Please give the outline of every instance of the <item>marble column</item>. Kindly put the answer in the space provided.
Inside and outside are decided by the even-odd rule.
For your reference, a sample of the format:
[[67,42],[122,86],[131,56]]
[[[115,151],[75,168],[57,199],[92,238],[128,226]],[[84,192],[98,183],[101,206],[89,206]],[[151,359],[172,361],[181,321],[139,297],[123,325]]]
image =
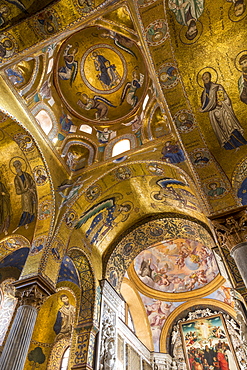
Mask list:
[[0,370],[22,370],[24,367],[35,323],[37,317],[38,309],[43,302],[45,297],[35,284],[27,289],[21,291],[17,291],[17,295],[19,299],[20,306],[18,308],[11,328],[6,342],[0,359]]
[[230,253],[234,260],[236,264],[244,282],[246,287],[247,287],[247,242],[243,242],[236,245],[232,248]]
[[247,210],[242,208],[238,211],[234,211],[234,213],[225,215],[220,215],[213,219],[212,221],[218,241],[219,248],[222,256],[227,266],[228,272],[230,272],[232,282],[234,288],[241,291],[246,290],[247,286],[247,216]]

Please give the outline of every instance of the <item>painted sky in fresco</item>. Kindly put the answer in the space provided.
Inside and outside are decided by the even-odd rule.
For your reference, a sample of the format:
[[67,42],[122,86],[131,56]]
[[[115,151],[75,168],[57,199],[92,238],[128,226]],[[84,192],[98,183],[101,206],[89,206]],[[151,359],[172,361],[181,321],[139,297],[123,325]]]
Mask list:
[[154,349],[157,352],[159,352],[159,344],[161,332],[163,327],[166,320],[173,310],[184,302],[168,302],[156,300],[152,298],[147,297],[140,293],[140,295],[147,313],[148,318],[150,325],[153,339]]
[[185,239],[175,239],[177,240],[163,242],[140,253],[134,261],[134,268],[140,280],[149,287],[162,292],[179,293],[194,290],[201,288],[213,280],[219,273],[215,259],[210,249],[196,241]]

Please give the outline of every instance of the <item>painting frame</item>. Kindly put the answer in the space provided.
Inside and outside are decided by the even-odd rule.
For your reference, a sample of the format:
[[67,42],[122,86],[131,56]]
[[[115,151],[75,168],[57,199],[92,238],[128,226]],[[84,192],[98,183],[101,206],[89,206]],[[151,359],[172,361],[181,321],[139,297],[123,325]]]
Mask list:
[[[237,359],[225,322],[224,317],[221,312],[213,315],[204,317],[204,316],[185,321],[179,323],[180,335],[181,335],[183,351],[186,363],[187,370],[191,370],[193,367],[196,370],[200,370],[199,360],[198,361],[197,366],[192,366],[193,361],[197,363],[196,357],[200,357],[203,362],[205,359],[206,346],[208,349],[206,357],[214,356],[212,361],[218,362],[219,369],[222,370],[224,366],[221,366],[219,359],[222,359],[222,365],[226,358],[228,364],[232,361],[234,361],[236,369],[240,370],[240,366]],[[214,365],[209,365],[208,359],[207,361],[209,370],[213,369]],[[201,368],[204,369],[203,363],[201,363]],[[203,358],[201,356],[204,351]],[[229,365],[228,368],[232,368]]]

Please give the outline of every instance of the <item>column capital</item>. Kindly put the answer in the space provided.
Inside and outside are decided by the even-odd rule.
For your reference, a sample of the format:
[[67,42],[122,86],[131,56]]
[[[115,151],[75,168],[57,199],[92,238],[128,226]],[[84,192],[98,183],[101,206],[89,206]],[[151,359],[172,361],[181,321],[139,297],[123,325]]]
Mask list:
[[16,289],[16,296],[19,301],[19,305],[28,305],[38,309],[41,307],[46,297],[54,293],[55,293],[55,289],[41,276],[31,277],[32,278],[20,279],[13,283]]
[[41,290],[36,286],[38,285],[33,285],[33,286],[16,290],[16,298],[17,296],[19,302],[19,306],[27,305],[39,309],[42,305],[44,301],[44,300],[47,296],[43,294]]
[[231,213],[227,213],[213,218],[211,218],[212,223],[214,227],[218,242],[220,246],[225,247],[230,251],[237,245],[247,242],[247,212],[246,207],[241,207],[240,209]]

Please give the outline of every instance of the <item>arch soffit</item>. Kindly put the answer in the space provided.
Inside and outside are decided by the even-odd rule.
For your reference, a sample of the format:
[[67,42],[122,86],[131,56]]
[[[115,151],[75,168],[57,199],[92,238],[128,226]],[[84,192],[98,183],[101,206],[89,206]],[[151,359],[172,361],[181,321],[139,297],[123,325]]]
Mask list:
[[[88,321],[92,321],[92,320],[97,318],[97,308],[98,310],[96,299],[96,282],[95,275],[92,264],[90,259],[86,253],[77,247],[73,247],[68,251],[68,255],[72,260],[77,270],[79,276],[82,289],[80,304],[78,322]],[[86,297],[91,307],[91,309],[87,317],[83,313],[83,307]],[[84,279],[87,286],[85,291]]]
[[152,334],[150,325],[144,305],[137,290],[136,290],[135,286],[131,281],[124,277],[121,287],[121,293],[123,296],[129,307],[134,324],[135,332],[138,337],[142,342],[150,351],[154,351],[153,343]]
[[[24,125],[24,124],[11,114],[0,107],[0,111],[7,117],[0,122],[1,129],[7,136],[11,138],[20,149],[24,160],[31,171],[31,175],[35,181],[36,172],[40,168],[47,179],[41,186],[36,181],[36,187],[38,202],[37,213],[35,223],[36,221],[36,230],[39,230],[39,235],[43,234],[50,238],[54,221],[55,199],[55,194],[52,180],[48,165],[46,161],[42,150],[34,136]],[[50,212],[49,217],[43,218],[41,215],[41,206],[46,202],[49,206]],[[28,137],[29,139],[28,145],[27,147],[24,140]],[[35,234],[32,238],[35,239]]]
[[[192,239],[206,245],[210,248],[214,247],[215,243],[209,227],[195,219],[180,214],[176,214],[166,213],[168,214],[156,215],[157,219],[145,220],[140,223],[133,226],[115,243],[115,248],[111,247],[105,256],[103,269],[104,267],[105,277],[114,287],[118,291],[120,291],[121,284],[125,273],[128,269],[134,259],[140,252],[157,243],[166,240],[171,240],[177,238]],[[210,286],[210,291],[222,283],[222,278],[218,277],[213,286]],[[205,295],[204,290],[200,296]]]
[[[116,166],[112,163],[108,164],[108,170],[99,168],[98,177],[92,181],[88,181],[84,183],[66,206],[66,211],[56,232],[67,232],[66,215],[69,210],[74,210],[78,221],[82,215],[85,216],[90,209],[97,208],[102,202],[112,198],[117,206],[126,203],[132,204],[130,212],[123,214],[126,216],[123,221],[111,228],[111,235],[108,234],[96,243],[91,242],[89,238],[84,240],[85,244],[95,244],[102,255],[109,246],[120,235],[143,218],[144,214],[149,216],[165,214],[169,213],[186,215],[189,219],[191,213],[195,217],[193,218],[201,221],[207,226],[207,218],[200,212],[200,202],[197,198],[194,184],[188,175],[181,169],[173,165],[159,161],[155,161],[155,167],[153,167],[154,161],[135,161]],[[177,204],[171,199],[169,203],[158,200],[152,198],[152,194],[159,191],[160,187],[157,182],[165,177],[177,180],[187,184],[185,187],[191,192],[198,205],[194,212],[190,207],[185,206],[177,200]],[[85,235],[94,217],[89,217],[87,223],[85,222],[76,227],[80,233]],[[143,181],[144,175],[146,180]]]

